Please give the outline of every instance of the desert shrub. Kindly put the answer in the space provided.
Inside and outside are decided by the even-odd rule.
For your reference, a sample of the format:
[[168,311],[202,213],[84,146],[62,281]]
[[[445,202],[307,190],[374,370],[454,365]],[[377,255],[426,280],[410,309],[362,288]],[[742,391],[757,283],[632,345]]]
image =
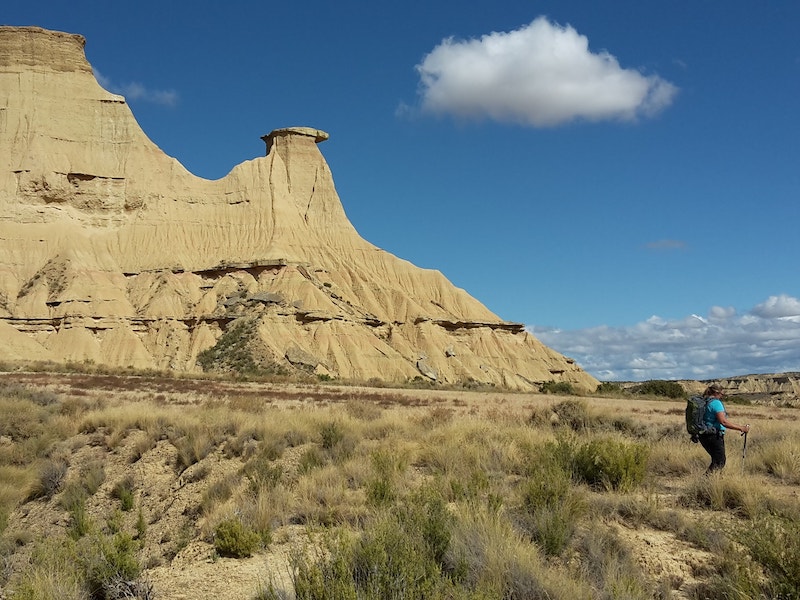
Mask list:
[[204,458],[215,449],[215,441],[211,432],[201,428],[202,429],[192,430],[183,435],[174,437],[170,441],[177,450],[176,463],[176,472],[181,473]]
[[83,537],[78,546],[78,559],[83,568],[90,593],[90,597],[107,599],[126,598],[149,598],[153,596],[147,584],[140,579],[142,568],[137,556],[139,547],[130,535],[125,533],[118,533],[112,536],[97,535]]
[[584,570],[598,592],[595,597],[612,599],[623,598],[651,598],[656,597],[638,563],[628,548],[611,529],[601,526],[596,526],[585,529],[576,544],[577,554]]
[[631,443],[611,438],[597,438],[577,446],[572,457],[572,468],[573,474],[577,479],[594,487],[625,491],[630,491],[641,483],[645,478],[649,453],[648,447],[640,443]]
[[768,582],[768,596],[774,598],[799,599],[800,595],[800,523],[796,520],[766,516],[761,516],[742,528],[738,536],[738,541],[749,550],[751,557],[764,569]]
[[518,518],[521,526],[545,553],[552,556],[560,555],[566,548],[574,533],[577,521],[585,510],[585,503],[581,493],[573,486],[569,464],[563,444],[549,443],[538,451],[526,470],[526,477],[520,488],[520,509]]
[[67,538],[46,538],[32,550],[30,564],[12,593],[11,600],[34,600],[54,598],[61,600],[84,600],[88,598],[99,600],[135,599],[142,600],[153,600],[152,587],[140,577],[142,570],[137,557],[138,546],[128,534],[119,534],[109,536],[94,532],[77,541]]
[[39,475],[37,479],[29,492],[28,499],[49,498],[59,491],[66,477],[68,469],[68,464],[64,461],[60,459],[47,459],[41,466],[39,470]]
[[637,394],[644,395],[650,395],[677,399],[686,397],[686,393],[684,389],[679,383],[674,381],[654,380],[649,380],[633,387],[632,391]]
[[333,449],[344,440],[345,435],[342,426],[337,422],[332,421],[322,424],[320,430],[322,448],[329,450]]
[[372,421],[378,419],[383,413],[383,409],[374,403],[363,400],[351,399],[345,404],[345,409],[348,414],[355,419],[366,421]]
[[624,390],[620,384],[612,382],[601,382],[596,389],[596,393],[606,395],[620,395],[624,394]]
[[342,462],[351,456],[357,444],[356,438],[348,433],[342,424],[335,420],[322,423],[320,427],[320,445],[328,459],[338,463]]
[[127,476],[114,485],[111,492],[112,496],[120,501],[120,505],[123,511],[130,511],[134,505],[134,484],[132,476]]
[[31,469],[27,468],[10,466],[0,466],[0,534],[4,531],[8,524],[8,519],[11,513],[21,501],[25,499],[28,494],[33,482],[34,474]]
[[471,510],[460,513],[455,517],[449,546],[444,558],[443,574],[459,587],[447,589],[448,597],[478,599],[534,599],[569,600],[595,597],[587,586],[582,584],[579,577],[573,577],[566,572],[548,568],[548,560],[543,556],[538,546],[531,543],[529,537],[519,530],[511,520],[476,506]]
[[490,481],[485,471],[479,467],[475,467],[472,471],[466,474],[457,473],[450,477],[448,484],[449,488],[448,500],[453,501],[462,501],[473,502],[479,499],[490,487]]
[[89,495],[88,491],[81,481],[73,480],[65,488],[61,494],[60,501],[61,506],[69,513],[69,517],[68,534],[74,539],[78,539],[87,534],[91,528],[91,522],[86,507],[86,501]]
[[565,400],[553,406],[553,411],[557,417],[556,423],[560,425],[566,425],[575,431],[580,431],[590,426],[596,420],[590,416],[586,402],[582,400]]
[[147,522],[144,516],[144,513],[140,505],[137,515],[137,518],[135,523],[135,527],[137,535],[137,540],[144,540],[146,534],[147,528]]
[[306,449],[300,457],[298,467],[299,474],[305,474],[313,470],[322,466],[326,463],[326,459],[317,447],[311,447]]
[[444,590],[453,587],[452,582],[442,574],[441,565],[450,542],[452,519],[441,497],[429,490],[412,495],[408,503],[376,516],[357,539],[348,539],[341,536],[327,538],[323,552],[316,556],[307,554],[297,557],[295,564],[295,592],[298,599],[317,599],[363,598],[373,600],[388,598],[440,598]]
[[0,397],[11,398],[22,400],[41,406],[50,406],[58,403],[60,399],[60,395],[55,392],[42,388],[30,387],[16,383],[2,382],[0,385]]
[[390,504],[396,499],[395,481],[399,472],[405,469],[406,465],[404,460],[391,453],[379,450],[374,452],[371,457],[372,469],[372,476],[367,482],[366,486],[367,502],[373,506],[385,506]]
[[85,466],[87,467],[81,471],[81,482],[88,495],[90,496],[94,495],[105,480],[106,477],[104,467],[102,463],[98,461],[94,461]]
[[214,545],[215,549],[220,556],[239,558],[245,558],[251,556],[259,546],[261,538],[256,532],[246,526],[237,518],[230,518],[220,522],[216,527],[214,531]]
[[71,506],[69,511],[70,517],[67,534],[74,539],[78,539],[88,534],[92,528],[92,523],[86,508],[86,503],[85,499],[81,499]]
[[214,509],[221,504],[229,499],[233,494],[234,488],[238,481],[238,475],[231,475],[223,478],[213,483],[206,488],[202,494],[199,507],[201,512],[206,515],[212,514]]
[[546,394],[574,395],[575,391],[573,385],[568,382],[558,382],[551,380],[540,384],[540,392]]
[[[314,551],[307,549],[292,556],[294,597],[298,600],[355,600],[359,597],[352,571],[353,553],[353,541],[341,535],[337,536],[328,535],[323,541],[321,547]],[[279,596],[266,596],[271,600]],[[367,598],[362,594],[361,598]]]
[[85,600],[87,596],[83,574],[77,563],[77,555],[74,543],[56,538],[39,544],[33,548],[29,563],[9,595],[10,600],[36,600],[47,599],[70,600]]
[[264,489],[274,489],[281,481],[284,475],[283,469],[279,464],[275,464],[264,455],[260,455],[247,462],[242,469],[242,472],[248,480],[248,489],[254,496]]

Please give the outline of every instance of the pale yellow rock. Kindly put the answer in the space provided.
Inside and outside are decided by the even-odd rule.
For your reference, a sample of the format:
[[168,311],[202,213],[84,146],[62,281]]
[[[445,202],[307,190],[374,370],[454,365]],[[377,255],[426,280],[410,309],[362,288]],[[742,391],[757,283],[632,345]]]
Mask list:
[[434,375],[440,383],[477,382],[530,390],[545,380],[565,381],[590,390],[598,383],[570,360],[542,345],[519,324],[507,323],[438,272],[418,268],[363,240],[348,221],[318,144],[329,137],[324,131],[300,126],[278,129],[265,136],[266,154],[238,165],[225,177],[212,182],[195,176],[153,144],[139,128],[124,98],[99,86],[85,57],[83,36],[31,28],[0,27],[0,326],[0,337],[16,348],[15,358],[85,361],[141,368],[196,370],[198,354],[212,346],[231,325],[244,319],[257,323],[258,348],[278,364],[344,379],[400,381]]

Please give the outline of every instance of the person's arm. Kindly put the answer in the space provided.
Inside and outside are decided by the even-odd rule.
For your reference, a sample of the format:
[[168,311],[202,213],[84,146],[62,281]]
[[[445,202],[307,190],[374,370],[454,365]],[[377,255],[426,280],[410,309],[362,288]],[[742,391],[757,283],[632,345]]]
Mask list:
[[739,425],[735,424],[729,420],[726,415],[725,411],[720,411],[716,413],[717,421],[727,429],[737,430],[746,433],[750,430],[750,424],[743,425]]

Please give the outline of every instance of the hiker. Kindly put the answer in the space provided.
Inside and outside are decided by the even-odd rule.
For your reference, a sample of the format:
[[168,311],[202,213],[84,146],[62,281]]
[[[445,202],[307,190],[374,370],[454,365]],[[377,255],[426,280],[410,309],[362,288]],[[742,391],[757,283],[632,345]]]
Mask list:
[[750,429],[750,425],[737,425],[729,420],[724,406],[721,400],[723,396],[723,389],[717,385],[711,385],[704,391],[703,396],[709,400],[705,410],[704,420],[706,425],[714,429],[709,433],[703,433],[699,435],[699,440],[704,449],[708,452],[711,458],[711,463],[706,472],[707,474],[723,468],[726,463],[726,456],[724,436],[727,429],[737,430],[746,434]]

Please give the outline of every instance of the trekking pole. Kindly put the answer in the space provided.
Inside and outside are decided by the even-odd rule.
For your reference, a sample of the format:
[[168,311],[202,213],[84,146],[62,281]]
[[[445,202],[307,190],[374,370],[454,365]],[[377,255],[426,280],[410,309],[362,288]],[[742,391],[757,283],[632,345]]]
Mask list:
[[747,444],[747,433],[746,431],[741,434],[745,437],[744,438],[742,456],[742,464],[741,468],[743,474],[744,472],[744,468],[746,452]]

